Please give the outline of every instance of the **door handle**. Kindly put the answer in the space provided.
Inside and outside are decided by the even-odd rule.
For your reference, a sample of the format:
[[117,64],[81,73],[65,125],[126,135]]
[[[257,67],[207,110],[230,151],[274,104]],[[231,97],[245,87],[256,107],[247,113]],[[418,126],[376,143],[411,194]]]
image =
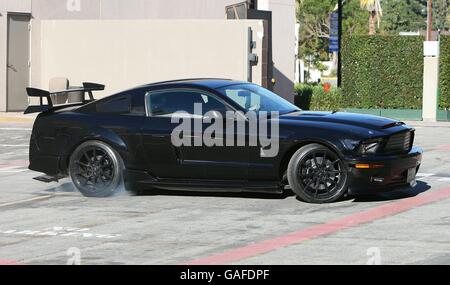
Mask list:
[[16,72],[17,72],[17,70],[13,65],[7,64],[7,67],[11,69]]

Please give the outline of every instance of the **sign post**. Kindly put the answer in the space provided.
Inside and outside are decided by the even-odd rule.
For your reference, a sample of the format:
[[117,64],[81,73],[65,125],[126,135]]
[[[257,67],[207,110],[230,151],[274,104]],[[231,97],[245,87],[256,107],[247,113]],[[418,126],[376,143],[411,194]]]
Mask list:
[[338,87],[341,87],[342,81],[342,55],[341,51],[342,45],[342,33],[343,29],[342,25],[343,15],[343,7],[344,1],[342,0],[338,0],[338,11],[337,9],[338,17],[338,42],[337,63],[337,83]]
[[340,83],[339,80],[339,52],[340,48],[339,23],[339,13],[337,12],[332,12],[330,15],[330,29],[329,48],[329,52],[333,54],[333,68],[338,71],[338,83],[337,81],[338,87]]
[[339,14],[336,12],[334,12],[330,14],[330,33],[329,52],[331,53],[335,53],[339,52]]

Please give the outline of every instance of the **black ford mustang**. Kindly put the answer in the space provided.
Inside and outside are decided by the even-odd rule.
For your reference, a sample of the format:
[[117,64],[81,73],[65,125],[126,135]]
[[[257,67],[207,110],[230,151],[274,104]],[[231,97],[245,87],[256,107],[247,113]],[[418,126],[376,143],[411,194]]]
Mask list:
[[[313,203],[323,203],[336,201],[348,191],[352,193],[373,193],[414,186],[416,175],[421,163],[422,149],[413,146],[414,130],[399,121],[373,116],[336,112],[304,112],[268,90],[250,83],[219,79],[192,79],[149,84],[98,100],[93,100],[92,91],[102,90],[104,86],[85,82],[84,88],[51,94],[43,90],[27,88],[29,96],[41,97],[40,106],[30,106],[26,113],[40,112],[34,124],[30,145],[30,169],[46,174],[35,179],[45,182],[52,182],[70,176],[75,186],[83,195],[91,197],[104,197],[112,195],[122,190],[152,189],[211,191],[248,191],[281,193],[288,185],[302,200]],[[204,112],[223,113],[232,109],[243,116],[249,111],[277,111],[278,115],[265,118],[269,122],[275,120],[279,123],[279,150],[275,156],[267,157],[261,154],[266,150],[261,145],[219,146],[175,146],[170,137],[177,125],[172,122],[172,115],[181,110],[192,115],[194,102],[201,104]],[[51,96],[74,91],[90,94],[89,98],[78,104],[55,106],[51,103]],[[251,128],[246,128],[245,139],[249,140],[252,135]],[[47,106],[43,102],[43,98],[47,98]]]

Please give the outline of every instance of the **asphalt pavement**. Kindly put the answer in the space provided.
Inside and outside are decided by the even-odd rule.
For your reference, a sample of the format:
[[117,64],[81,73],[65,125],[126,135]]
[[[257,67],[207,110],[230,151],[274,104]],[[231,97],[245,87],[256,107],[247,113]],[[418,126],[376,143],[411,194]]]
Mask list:
[[450,264],[450,124],[411,123],[417,127],[416,144],[423,147],[425,152],[417,186],[412,189],[363,197],[349,197],[332,204],[316,205],[299,202],[291,192],[284,195],[220,193],[166,192],[147,192],[134,196],[126,195],[103,199],[86,198],[76,191],[67,178],[59,183],[46,184],[31,179],[39,174],[28,170],[28,145],[33,119],[0,119],[0,264],[235,264]]

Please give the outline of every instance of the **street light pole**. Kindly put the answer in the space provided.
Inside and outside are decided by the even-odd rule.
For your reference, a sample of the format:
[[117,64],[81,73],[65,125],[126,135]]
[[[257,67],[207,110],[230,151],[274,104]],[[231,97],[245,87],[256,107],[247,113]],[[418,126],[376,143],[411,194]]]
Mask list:
[[427,5],[427,35],[426,39],[427,41],[431,41],[432,37],[433,19],[432,2],[432,0],[428,0]]

